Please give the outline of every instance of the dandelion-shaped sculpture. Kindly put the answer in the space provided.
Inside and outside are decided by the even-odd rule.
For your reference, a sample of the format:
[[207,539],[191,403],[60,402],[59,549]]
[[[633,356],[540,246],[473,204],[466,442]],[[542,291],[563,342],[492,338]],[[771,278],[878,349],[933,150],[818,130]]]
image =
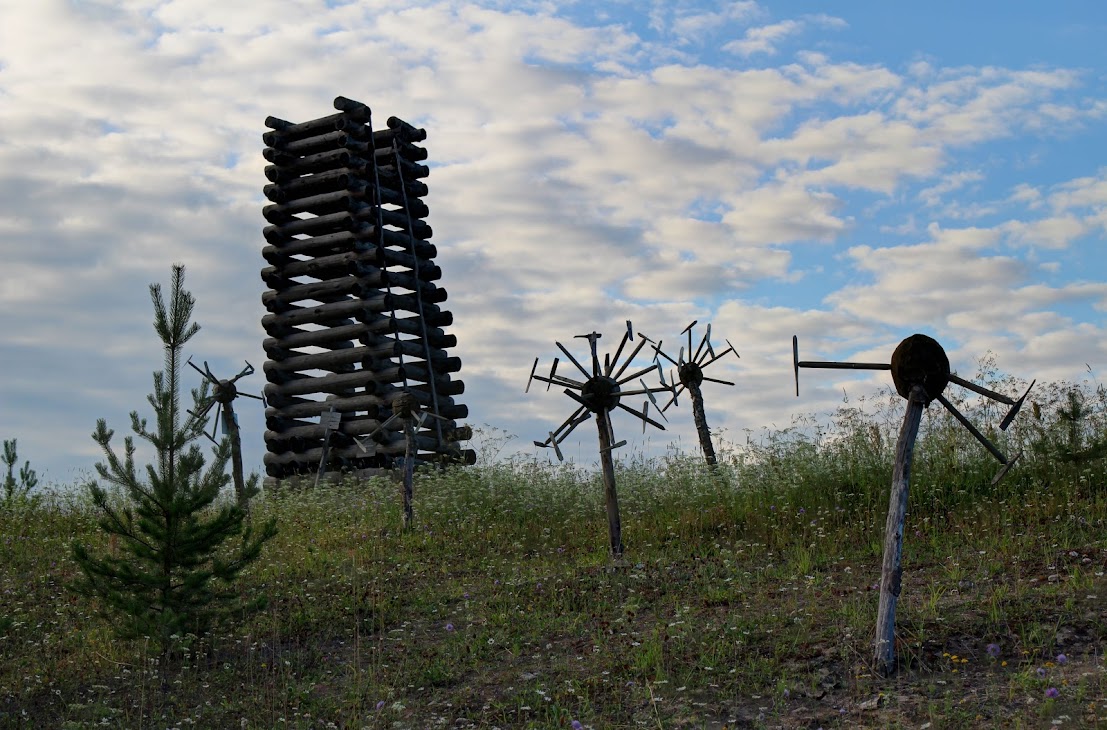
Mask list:
[[[556,430],[549,432],[547,440],[534,442],[537,447],[552,448],[560,461],[564,458],[558,445],[579,425],[595,414],[599,438],[599,449],[604,483],[611,553],[616,560],[622,555],[621,526],[611,450],[626,444],[625,440],[615,443],[610,413],[618,407],[643,421],[643,433],[647,423],[664,431],[664,426],[648,416],[648,407],[656,392],[669,392],[673,389],[668,386],[648,387],[642,378],[660,367],[656,363],[627,375],[623,374],[647,342],[639,337],[639,343],[620,366],[620,360],[625,347],[634,337],[632,323],[627,321],[627,328],[613,357],[605,354],[602,369],[597,350],[597,342],[602,335],[596,332],[576,336],[588,340],[591,353],[591,369],[586,368],[559,342],[554,343],[583,376],[584,381],[557,374],[559,358],[554,359],[549,376],[534,375],[540,358],[535,359],[526,388],[528,393],[532,381],[537,380],[552,385],[565,386],[564,393],[580,405]],[[623,397],[646,395],[641,412],[620,403]],[[622,387],[635,380],[639,380],[640,388],[623,391]]]
[[203,418],[214,406],[215,410],[213,428],[208,438],[215,443],[215,434],[222,416],[223,431],[231,439],[232,459],[232,472],[238,505],[243,511],[248,511],[250,492],[244,481],[240,432],[233,406],[234,399],[240,395],[264,401],[264,397],[241,392],[236,388],[235,381],[254,373],[254,367],[246,360],[246,366],[240,373],[228,380],[220,380],[211,371],[205,360],[203,371],[189,359],[187,363],[213,385],[209,398],[200,410],[199,416]]
[[901,558],[909,479],[914,445],[923,409],[936,399],[1003,465],[991,483],[998,484],[1022,454],[1009,459],[941,394],[951,382],[993,400],[1009,405],[1010,409],[998,427],[1005,431],[1020,410],[1034,382],[1021,397],[1016,400],[961,378],[951,372],[947,356],[938,342],[926,335],[914,334],[902,341],[895,350],[889,364],[805,361],[799,361],[797,337],[793,336],[793,355],[797,397],[799,368],[820,368],[890,370],[898,394],[908,400],[908,406],[898,438],[885,538],[874,659],[876,670],[886,677],[895,670],[894,633],[896,603],[900,594],[902,577]]
[[[452,423],[428,409],[420,407],[417,400],[410,393],[404,392],[392,402],[392,414],[377,427],[360,439],[354,439],[361,450],[366,452],[375,451],[374,437],[394,431],[402,432],[405,445],[405,451],[402,464],[402,487],[403,529],[409,529],[413,523],[413,481],[418,445],[417,429],[422,428],[429,418],[448,424]],[[461,440],[467,440],[472,437],[471,429],[467,426],[452,428],[444,432],[440,424],[435,424],[439,431],[439,442],[446,440],[452,443]]]
[[676,367],[675,376],[671,374],[674,390],[671,398],[661,410],[662,414],[671,406],[678,405],[677,398],[686,389],[692,398],[693,415],[701,447],[708,465],[714,466],[717,461],[706,419],[703,397],[700,386],[705,381],[733,386],[733,382],[708,377],[702,372],[705,368],[731,352],[740,357],[731,343],[727,340],[728,347],[717,355],[710,342],[711,324],[706,325],[706,332],[693,351],[693,329],[698,321],[694,321],[680,333],[687,334],[689,360],[684,360],[685,348],[681,346],[676,361],[661,349],[662,341],[654,342],[644,335],[639,336],[654,345],[654,358],[659,367],[662,385],[667,385],[659,358],[664,358]]

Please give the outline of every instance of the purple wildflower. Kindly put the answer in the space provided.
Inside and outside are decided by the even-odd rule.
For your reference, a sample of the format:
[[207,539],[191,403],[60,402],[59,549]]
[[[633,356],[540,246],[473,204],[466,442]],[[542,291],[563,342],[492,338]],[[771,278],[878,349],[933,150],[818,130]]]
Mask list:
[[1039,667],[1036,671],[1038,677],[1043,678],[1046,676],[1046,671],[1043,667]]
[[379,711],[383,708],[385,704],[385,700],[380,700],[376,705],[376,710]]
[[454,630],[454,625],[451,623],[447,623],[444,629],[448,632],[453,632]]
[[1056,687],[1051,687],[1046,690],[1046,697],[1052,699],[1059,697],[1060,692]]
[[571,724],[572,730],[583,730],[583,725],[577,720],[573,720]]
[[1062,653],[1062,654],[1057,655],[1056,659],[1057,663],[1063,665],[1067,663],[1068,659],[1066,655]]
[[986,650],[987,654],[994,659],[999,657],[1001,652],[999,645],[994,643],[987,644]]

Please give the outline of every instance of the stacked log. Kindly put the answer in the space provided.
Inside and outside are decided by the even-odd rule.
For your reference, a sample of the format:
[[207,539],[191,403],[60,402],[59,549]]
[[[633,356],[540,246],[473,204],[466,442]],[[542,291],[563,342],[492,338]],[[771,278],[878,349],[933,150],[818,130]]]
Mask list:
[[[266,472],[272,478],[286,478],[316,472],[325,453],[329,472],[382,473],[403,457],[408,444],[402,427],[381,430],[396,400],[409,396],[419,409],[433,415],[416,428],[412,448],[416,461],[459,461],[473,464],[475,453],[459,446],[471,433],[455,421],[467,417],[467,408],[454,399],[465,391],[463,382],[453,377],[460,369],[460,359],[447,354],[457,340],[443,330],[452,323],[452,314],[441,307],[448,293],[436,283],[441,277],[427,219],[427,150],[419,145],[427,133],[393,116],[383,130],[372,130],[371,110],[363,104],[340,96],[333,102],[338,113],[297,124],[270,116],[265,120],[266,196],[263,258],[267,264],[260,274],[268,289],[263,295],[266,362]],[[331,409],[342,415],[338,428],[328,431],[318,420]]]

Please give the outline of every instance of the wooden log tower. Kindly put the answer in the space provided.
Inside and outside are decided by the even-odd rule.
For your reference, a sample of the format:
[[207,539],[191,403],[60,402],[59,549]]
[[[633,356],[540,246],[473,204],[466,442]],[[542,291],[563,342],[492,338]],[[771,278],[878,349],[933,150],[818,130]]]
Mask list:
[[[373,130],[371,110],[366,105],[340,96],[334,100],[335,114],[297,124],[268,116],[264,138],[267,177],[263,258],[264,304],[266,399],[265,466],[268,477],[285,478],[325,471],[371,475],[393,470],[409,455],[416,463],[452,461],[475,463],[475,452],[459,447],[472,433],[455,422],[468,416],[467,408],[454,399],[465,391],[463,382],[453,377],[460,369],[460,359],[447,354],[457,339],[443,330],[452,323],[452,314],[441,307],[448,294],[436,283],[441,277],[427,219],[426,149],[419,146],[427,132],[392,116],[383,130]],[[380,429],[399,398],[437,415],[418,429]],[[341,417],[337,427],[322,417],[333,409]]]

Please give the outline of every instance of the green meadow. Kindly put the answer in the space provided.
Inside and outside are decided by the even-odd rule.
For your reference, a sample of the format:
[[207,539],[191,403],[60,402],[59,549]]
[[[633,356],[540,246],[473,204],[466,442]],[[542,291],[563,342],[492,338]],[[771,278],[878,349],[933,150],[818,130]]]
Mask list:
[[[1006,452],[1024,454],[1002,483],[990,484],[1000,465],[936,403],[926,412],[915,456],[903,553],[904,581],[897,616],[897,673],[885,679],[872,672],[873,637],[893,453],[905,402],[889,391],[774,430],[714,434],[721,465],[709,470],[691,444],[656,458],[621,453],[616,472],[626,554],[616,565],[608,554],[603,489],[595,464],[552,463],[504,451],[507,434],[487,426],[474,436],[478,465],[417,473],[413,529],[402,531],[399,486],[390,480],[346,481],[313,489],[269,488],[253,502],[253,520],[276,517],[280,532],[238,582],[245,596],[267,596],[267,607],[205,636],[183,636],[170,657],[155,651],[148,640],[119,640],[89,602],[66,588],[78,573],[69,546],[76,539],[110,552],[85,492],[76,485],[45,486],[0,508],[0,728],[854,728],[1107,727],[1107,397],[1095,381],[1039,386],[1008,433],[994,431],[1004,412],[976,399],[956,402]],[[1004,380],[989,387],[1020,394],[1025,384]],[[590,446],[588,427],[580,428],[583,452]]]

